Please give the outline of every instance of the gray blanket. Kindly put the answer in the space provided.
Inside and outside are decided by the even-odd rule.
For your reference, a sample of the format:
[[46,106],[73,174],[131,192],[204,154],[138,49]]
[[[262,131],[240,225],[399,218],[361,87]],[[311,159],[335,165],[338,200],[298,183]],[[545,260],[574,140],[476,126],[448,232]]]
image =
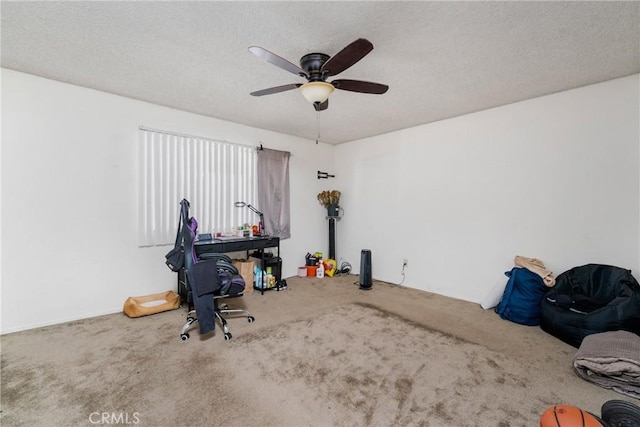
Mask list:
[[640,336],[626,331],[611,331],[586,336],[582,342],[574,358],[574,367],[578,375],[584,379],[598,385],[635,398],[640,399]]

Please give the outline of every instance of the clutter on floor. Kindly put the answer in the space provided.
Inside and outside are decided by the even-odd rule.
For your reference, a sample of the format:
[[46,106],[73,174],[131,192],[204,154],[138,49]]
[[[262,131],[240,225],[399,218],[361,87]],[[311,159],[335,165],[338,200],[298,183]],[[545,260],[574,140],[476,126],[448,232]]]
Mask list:
[[584,339],[575,355],[573,363],[576,373],[585,380],[607,389],[611,389],[625,395],[640,399],[640,336],[631,332],[619,330],[588,335]]
[[632,403],[621,400],[609,400],[602,405],[600,417],[592,413],[586,411],[578,407],[564,404],[555,405],[545,410],[540,419],[540,427],[640,427],[640,407]]
[[624,330],[640,335],[640,286],[629,270],[614,266],[598,264],[589,264],[573,268],[564,272],[554,279],[553,275],[539,259],[516,256],[514,260],[515,268],[504,274],[509,278],[501,293],[501,286],[494,287],[481,304],[483,309],[493,308],[504,319],[526,325],[540,325],[543,330],[568,344],[578,348],[585,336],[596,333],[609,331]]
[[[579,348],[572,363],[577,375],[590,382],[640,400],[640,285],[628,269],[602,264],[589,264],[572,268],[555,278],[539,259],[516,256],[514,260],[516,267],[504,274],[509,278],[503,290],[497,285],[481,303],[483,309],[493,308],[501,318],[525,325],[540,325],[543,330],[568,344]],[[563,408],[563,417],[573,417],[574,410]],[[640,427],[640,408],[636,414],[638,418],[636,426]],[[560,424],[553,423],[548,425],[573,425],[567,421]],[[557,407],[548,408],[556,416]]]
[[282,278],[282,258],[269,252],[262,253],[255,251],[250,256],[249,261],[252,261],[253,269],[251,283],[254,283],[254,288],[262,291],[274,289],[279,291],[285,289],[286,287]]
[[540,427],[602,427],[603,425],[600,420],[590,413],[575,406],[561,404],[550,407],[543,413],[540,419]]
[[607,427],[640,427],[640,407],[631,402],[620,400],[611,400],[604,403],[601,410],[601,418],[607,423]]
[[525,268],[515,267],[510,271],[504,274],[509,278],[502,297],[499,303],[495,308],[495,312],[502,318],[520,324],[534,326],[540,324],[540,304],[544,295],[548,289],[539,275]]
[[534,258],[530,258],[518,255],[515,255],[514,263],[516,266],[525,268],[537,274],[542,278],[544,282],[547,287],[551,287],[555,286],[555,279],[552,272],[546,269],[546,268],[541,260]]
[[484,309],[494,308],[501,318],[517,323],[531,326],[540,324],[540,304],[549,287],[556,285],[551,271],[547,270],[543,262],[538,259],[516,255],[514,259],[515,267],[504,273],[508,278],[506,285],[501,285],[494,288],[481,304]]
[[[524,273],[521,278],[525,277],[533,282],[538,282],[533,274],[538,275],[542,283],[547,287],[551,287],[555,286],[555,279],[552,272],[546,269],[543,262],[538,259],[516,255],[514,259],[514,264],[517,268],[529,270],[532,274]],[[506,283],[502,282],[496,285],[482,301],[480,306],[484,309],[494,309],[504,298],[505,291],[510,282],[516,281],[515,276],[512,280],[513,273],[513,269],[509,272],[504,272],[509,279]],[[524,298],[527,301],[526,306],[531,308],[538,305],[541,299],[538,298],[538,294],[546,292],[543,288],[538,289],[537,285],[534,294]],[[516,297],[521,292],[528,292],[519,284],[514,284],[518,290],[516,292]],[[537,313],[532,316],[537,318]],[[537,312],[537,308],[532,309]]]
[[570,269],[559,275],[556,280],[556,286],[548,291],[541,304],[541,327],[544,331],[577,348],[581,345],[582,340],[588,335],[601,332],[620,330],[626,330],[640,335],[640,286],[629,270],[613,266],[597,264],[589,264]]
[[161,293],[145,296],[127,298],[124,304],[123,311],[128,317],[133,318],[145,316],[179,308],[180,304],[180,297],[174,290]]
[[298,277],[305,277],[324,278],[325,276],[332,277],[337,273],[337,262],[333,259],[323,259],[323,255],[322,252],[315,252],[314,254],[308,253],[305,256],[305,265],[298,267]]

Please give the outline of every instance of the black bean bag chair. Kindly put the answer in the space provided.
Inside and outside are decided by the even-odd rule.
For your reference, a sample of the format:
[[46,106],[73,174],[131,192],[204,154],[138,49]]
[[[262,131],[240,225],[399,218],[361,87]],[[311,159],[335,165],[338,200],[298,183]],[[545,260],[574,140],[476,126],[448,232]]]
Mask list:
[[555,286],[546,293],[541,304],[541,328],[546,332],[579,349],[584,337],[591,334],[619,330],[626,330],[640,335],[640,286],[629,270],[607,265],[589,264],[568,270],[557,277]]

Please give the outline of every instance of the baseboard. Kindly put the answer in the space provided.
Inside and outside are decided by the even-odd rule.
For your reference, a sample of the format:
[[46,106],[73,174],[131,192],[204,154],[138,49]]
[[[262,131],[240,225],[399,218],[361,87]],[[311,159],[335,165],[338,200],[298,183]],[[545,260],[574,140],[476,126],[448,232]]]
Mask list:
[[91,313],[87,313],[67,318],[60,319],[46,322],[42,322],[24,325],[20,327],[10,328],[6,330],[2,329],[0,324],[0,336],[1,336],[13,333],[26,331],[69,322],[87,319],[122,312],[121,306],[120,308],[102,312]]

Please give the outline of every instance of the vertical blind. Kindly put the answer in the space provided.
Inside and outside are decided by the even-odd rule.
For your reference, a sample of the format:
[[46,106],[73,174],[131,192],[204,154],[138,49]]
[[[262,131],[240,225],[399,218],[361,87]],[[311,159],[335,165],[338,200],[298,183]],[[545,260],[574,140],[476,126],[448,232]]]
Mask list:
[[233,203],[241,201],[254,205],[257,198],[256,148],[249,146],[206,138],[148,129],[141,127],[139,131],[139,246],[174,244],[179,218],[180,202],[184,197],[191,203],[190,215],[197,219],[199,233],[230,232],[243,223],[257,224],[257,219],[252,217],[253,213],[246,208],[238,208]]

